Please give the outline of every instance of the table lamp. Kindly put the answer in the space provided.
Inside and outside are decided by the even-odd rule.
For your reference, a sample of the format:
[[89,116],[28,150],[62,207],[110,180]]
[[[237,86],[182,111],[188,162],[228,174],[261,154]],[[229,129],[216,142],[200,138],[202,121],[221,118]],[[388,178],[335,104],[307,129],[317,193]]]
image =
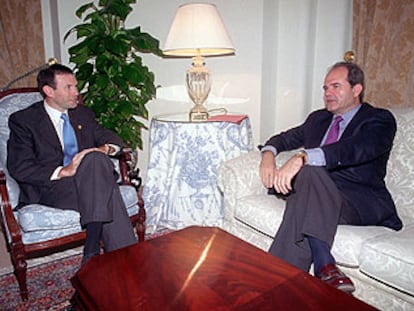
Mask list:
[[194,105],[190,112],[190,122],[204,121],[208,119],[208,111],[203,105],[209,94],[211,85],[209,70],[204,66],[204,56],[217,56],[233,54],[235,50],[226,29],[222,19],[215,5],[207,3],[190,3],[179,7],[168,34],[163,51],[164,55],[168,56],[183,57],[192,57],[193,62],[192,67],[187,70],[186,79],[187,91]]

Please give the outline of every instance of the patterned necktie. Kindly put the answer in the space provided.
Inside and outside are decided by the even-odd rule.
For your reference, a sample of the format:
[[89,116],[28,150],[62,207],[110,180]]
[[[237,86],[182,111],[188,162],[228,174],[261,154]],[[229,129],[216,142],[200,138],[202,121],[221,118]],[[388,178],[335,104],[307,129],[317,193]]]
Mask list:
[[62,135],[64,147],[64,163],[63,161],[64,166],[68,165],[71,161],[73,157],[78,151],[78,147],[76,138],[74,130],[69,121],[66,113],[62,113],[61,118],[64,122],[63,121],[63,126]]
[[325,141],[323,144],[324,145],[333,144],[331,143],[337,142],[337,141],[339,137],[339,132],[340,128],[339,126],[341,121],[343,121],[343,119],[340,115],[336,116],[332,125],[329,130]]

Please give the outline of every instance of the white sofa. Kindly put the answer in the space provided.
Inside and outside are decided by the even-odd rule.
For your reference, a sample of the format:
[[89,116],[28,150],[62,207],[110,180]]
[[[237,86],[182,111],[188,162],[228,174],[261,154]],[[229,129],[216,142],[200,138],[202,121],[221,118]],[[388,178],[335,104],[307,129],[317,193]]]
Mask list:
[[[355,296],[360,299],[382,310],[414,310],[414,108],[409,108],[391,109],[397,120],[398,128],[387,170],[386,182],[396,204],[398,212],[404,224],[403,230],[396,231],[383,227],[361,227],[345,225],[339,225],[332,249],[333,254],[341,268],[353,281],[356,287]],[[282,199],[277,199],[274,195],[267,195],[267,190],[262,186],[258,173],[260,155],[258,151],[254,151],[223,163],[219,170],[218,177],[218,185],[224,196],[224,218],[222,228],[242,239],[267,251],[282,219],[285,203]],[[286,152],[277,155],[277,164],[282,163],[292,155]]]

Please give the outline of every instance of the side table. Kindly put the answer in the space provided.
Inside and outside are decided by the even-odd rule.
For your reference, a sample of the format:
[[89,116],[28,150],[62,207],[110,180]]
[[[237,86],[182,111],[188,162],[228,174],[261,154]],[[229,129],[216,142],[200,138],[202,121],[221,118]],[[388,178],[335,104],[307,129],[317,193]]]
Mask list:
[[220,121],[188,122],[188,114],[158,115],[151,120],[150,129],[150,151],[148,168],[145,183],[143,187],[143,194],[147,215],[147,232],[151,233],[163,228],[180,229],[191,225],[210,226],[220,226],[223,217],[222,208],[222,196],[217,187],[217,171],[220,164],[227,160],[248,152],[253,149],[253,142],[250,121],[248,117],[240,118],[237,122],[224,119]]

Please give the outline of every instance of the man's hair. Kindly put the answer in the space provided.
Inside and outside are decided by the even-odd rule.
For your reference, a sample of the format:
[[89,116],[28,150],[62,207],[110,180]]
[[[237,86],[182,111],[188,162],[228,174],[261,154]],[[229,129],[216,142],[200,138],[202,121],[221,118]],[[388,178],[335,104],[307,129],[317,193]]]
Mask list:
[[361,84],[362,86],[362,90],[359,96],[360,101],[362,104],[363,100],[364,94],[365,89],[364,74],[363,70],[356,64],[355,63],[347,62],[339,62],[335,64],[330,68],[329,72],[336,68],[343,67],[347,69],[348,70],[347,81],[350,83],[351,87],[356,86],[354,85]]
[[45,99],[46,95],[43,90],[43,87],[47,85],[54,89],[56,89],[56,83],[55,79],[56,75],[72,74],[73,76],[73,71],[69,68],[63,65],[59,64],[53,64],[47,68],[42,70],[38,73],[37,80],[38,89],[41,94]]

